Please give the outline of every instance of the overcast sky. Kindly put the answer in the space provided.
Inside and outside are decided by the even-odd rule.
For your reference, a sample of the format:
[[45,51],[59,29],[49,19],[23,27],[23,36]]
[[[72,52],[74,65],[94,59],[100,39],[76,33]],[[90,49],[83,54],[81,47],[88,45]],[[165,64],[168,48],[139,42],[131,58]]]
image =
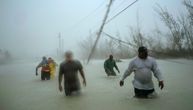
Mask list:
[[[104,14],[106,10],[106,6],[109,0],[0,0],[0,48],[9,50],[12,53],[18,57],[25,56],[31,56],[38,57],[44,55],[56,55],[56,51],[58,46],[58,33],[60,32],[64,41],[64,50],[71,50],[76,51],[78,48],[77,42],[81,41],[87,37],[90,31],[95,32],[99,27],[102,21]],[[151,31],[155,27],[155,23],[163,29],[163,25],[160,21],[158,16],[155,12],[154,9],[157,3],[158,4],[166,8],[175,15],[177,15],[177,12],[182,11],[184,7],[182,5],[182,0],[139,0],[136,4],[131,7],[107,25],[106,25],[104,30],[113,35],[114,35],[118,30],[121,36],[128,36],[128,26],[136,26],[137,22],[136,18],[138,13],[140,24],[143,30],[147,33]],[[110,13],[109,17],[111,17],[129,4],[135,0],[115,0]]]

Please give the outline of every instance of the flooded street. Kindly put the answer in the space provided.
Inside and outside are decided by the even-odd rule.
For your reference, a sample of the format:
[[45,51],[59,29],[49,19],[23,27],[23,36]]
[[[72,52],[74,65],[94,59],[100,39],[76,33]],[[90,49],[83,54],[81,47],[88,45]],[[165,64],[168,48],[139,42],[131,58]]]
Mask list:
[[60,93],[58,89],[58,82],[57,78],[53,80],[49,81],[40,81],[40,73],[38,77],[35,76],[35,68],[38,62],[18,63],[3,65],[0,66],[0,110],[167,110],[171,109],[176,110],[193,110],[193,78],[193,60],[188,60],[181,59],[179,60],[172,60],[166,61],[162,60],[158,60],[158,63],[162,72],[163,72],[165,81],[165,87],[162,91],[158,88],[156,79],[154,77],[154,82],[156,89],[157,94],[158,92],[158,97],[154,99],[139,99],[133,98],[134,93],[133,91],[133,87],[131,83],[133,79],[133,74],[125,80],[125,86],[120,88],[119,83],[120,78],[129,64],[129,60],[116,64],[120,67],[121,74],[115,77],[107,77],[103,69],[103,61],[93,61],[88,65],[84,65],[84,68],[87,80],[87,87],[82,87],[83,95],[68,97],[64,96],[64,93]]

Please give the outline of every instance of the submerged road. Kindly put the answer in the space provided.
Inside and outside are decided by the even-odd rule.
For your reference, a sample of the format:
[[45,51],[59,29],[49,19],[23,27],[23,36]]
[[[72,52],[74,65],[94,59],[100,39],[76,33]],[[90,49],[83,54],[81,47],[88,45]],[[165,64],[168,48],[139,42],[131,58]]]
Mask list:
[[49,81],[40,81],[40,74],[37,78],[35,75],[35,69],[37,62],[31,63],[27,62],[23,62],[4,65],[0,65],[0,110],[172,110],[193,110],[193,60],[176,60],[186,64],[175,63],[159,60],[158,63],[162,72],[163,72],[165,79],[165,88],[161,91],[157,86],[157,82],[155,78],[154,79],[156,90],[158,94],[158,98],[152,99],[139,99],[133,98],[133,88],[131,82],[133,78],[133,74],[125,80],[125,87],[119,87],[119,80],[121,76],[127,67],[130,60],[127,60],[118,64],[119,67],[122,74],[115,77],[106,77],[103,68],[103,61],[93,61],[88,65],[84,65],[84,68],[87,80],[87,87],[83,87],[82,90],[83,91],[82,95],[69,97],[64,96],[64,93],[60,93],[58,89],[58,83],[57,78],[53,80]]

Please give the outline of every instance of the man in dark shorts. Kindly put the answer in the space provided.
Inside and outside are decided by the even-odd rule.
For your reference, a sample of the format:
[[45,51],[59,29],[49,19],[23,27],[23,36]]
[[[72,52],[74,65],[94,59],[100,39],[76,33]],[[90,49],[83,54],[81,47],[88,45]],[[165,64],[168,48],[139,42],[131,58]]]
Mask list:
[[71,92],[76,92],[80,91],[81,87],[80,82],[78,75],[78,72],[80,72],[80,74],[83,79],[83,83],[86,87],[86,81],[82,65],[81,65],[80,61],[76,60],[73,59],[73,53],[71,51],[67,51],[65,54],[65,61],[64,61],[60,64],[59,73],[59,79],[58,77],[59,83],[59,90],[62,92],[63,89],[61,84],[63,77],[64,79],[64,88],[66,96],[69,96],[73,93]]
[[138,56],[131,61],[128,68],[125,72],[120,82],[120,86],[123,86],[124,84],[124,79],[129,76],[133,71],[134,73],[134,78],[133,83],[135,95],[135,97],[140,98],[151,98],[154,91],[154,85],[152,79],[152,73],[157,78],[158,82],[158,86],[162,89],[163,89],[164,85],[162,74],[159,69],[157,64],[154,58],[148,56],[148,51],[146,47],[142,46],[143,47],[139,47],[138,52]]
[[47,59],[46,57],[43,57],[41,62],[40,62],[36,68],[36,77],[38,74],[38,69],[41,68],[41,80],[50,80],[50,70]]
[[115,60],[113,59],[113,55],[110,55],[108,59],[104,62],[104,68],[107,75],[108,76],[116,76],[116,72],[114,70],[114,66],[118,72],[119,74],[120,72],[117,65],[116,64]]

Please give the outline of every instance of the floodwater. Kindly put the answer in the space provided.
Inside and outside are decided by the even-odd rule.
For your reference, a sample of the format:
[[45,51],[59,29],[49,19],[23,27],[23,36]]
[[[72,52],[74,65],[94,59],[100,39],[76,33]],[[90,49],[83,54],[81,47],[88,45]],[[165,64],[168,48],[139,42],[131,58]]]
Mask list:
[[63,95],[65,94],[58,91],[58,83],[57,78],[53,80],[49,81],[40,81],[40,75],[36,77],[35,74],[35,69],[37,62],[22,62],[4,65],[0,65],[0,110],[172,110],[193,110],[193,60],[178,59],[180,60],[172,60],[166,61],[162,60],[158,60],[158,63],[164,75],[165,79],[165,88],[161,91],[157,86],[157,82],[154,77],[154,82],[158,96],[157,98],[153,99],[139,99],[133,98],[133,87],[131,83],[133,77],[132,75],[125,80],[125,87],[119,87],[119,80],[121,76],[127,67],[130,60],[125,60],[124,62],[118,63],[118,65],[121,71],[121,74],[115,77],[106,77],[105,73],[103,69],[103,61],[93,61],[88,65],[84,65],[85,72],[87,80],[87,87],[82,87],[82,95],[67,97]]

